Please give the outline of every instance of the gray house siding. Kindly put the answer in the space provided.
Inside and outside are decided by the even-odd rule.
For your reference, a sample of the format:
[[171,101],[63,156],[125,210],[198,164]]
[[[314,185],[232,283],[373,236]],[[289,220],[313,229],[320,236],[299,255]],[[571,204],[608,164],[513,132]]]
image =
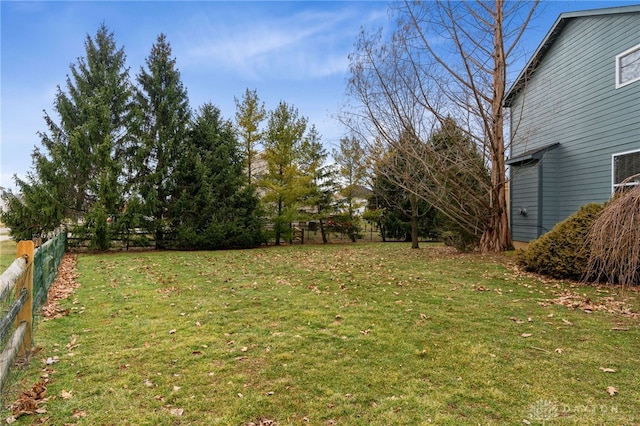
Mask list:
[[557,145],[552,145],[527,156],[511,164],[511,183],[510,188],[512,237],[516,241],[529,241],[538,237],[549,230],[557,222],[559,201],[557,195]]
[[521,192],[530,192],[538,180],[542,182],[538,203],[542,207],[540,231],[545,232],[586,204],[592,202],[603,202],[610,198],[612,191],[612,154],[640,149],[640,81],[616,89],[616,55],[640,44],[640,9],[625,13],[611,13],[567,18],[562,27],[520,90],[511,95],[507,105],[511,108],[512,158],[529,151],[555,143],[561,144],[539,161],[540,177],[518,171],[526,165],[511,165],[511,202],[512,234],[514,241],[528,241],[536,237],[524,229],[517,217],[519,206],[515,204],[524,197]]
[[557,165],[558,163],[557,159],[560,151],[560,145],[558,148],[547,152],[541,160],[542,176],[542,185],[541,189],[542,205],[541,217],[539,233],[535,238],[550,230],[558,221],[559,200],[558,191]]
[[539,169],[540,163],[536,163],[519,166],[516,171],[512,174],[512,181],[511,188],[517,187],[519,190],[510,194],[511,204],[512,239],[519,241],[528,241],[536,238],[539,234],[539,222],[538,187],[540,183],[539,178]]

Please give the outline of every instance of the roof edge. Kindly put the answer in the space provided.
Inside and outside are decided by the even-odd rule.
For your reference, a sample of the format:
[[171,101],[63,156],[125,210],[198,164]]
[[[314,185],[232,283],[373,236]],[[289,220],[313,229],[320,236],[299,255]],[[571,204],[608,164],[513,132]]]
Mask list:
[[535,70],[543,57],[555,40],[560,32],[564,29],[568,20],[577,18],[595,16],[601,16],[625,13],[640,13],[640,4],[633,5],[605,8],[593,9],[561,13],[536,50],[504,96],[503,106],[510,107],[514,96],[525,86],[526,80]]
[[539,148],[528,151],[518,156],[506,160],[505,164],[510,166],[514,166],[526,164],[539,161],[547,151],[554,149],[561,144],[557,142]]

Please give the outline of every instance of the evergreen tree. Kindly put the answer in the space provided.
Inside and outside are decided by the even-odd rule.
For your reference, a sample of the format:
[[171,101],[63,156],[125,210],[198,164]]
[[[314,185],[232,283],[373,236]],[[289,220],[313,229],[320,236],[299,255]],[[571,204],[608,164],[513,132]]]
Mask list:
[[344,203],[346,206],[346,214],[342,221],[344,230],[353,243],[360,237],[360,227],[358,223],[359,219],[355,213],[357,208],[361,206],[357,202],[358,195],[362,194],[362,186],[367,174],[367,163],[364,149],[361,143],[354,135],[350,137],[343,137],[340,141],[339,149],[333,151],[333,155],[338,167],[339,174],[342,180],[342,186],[340,193],[344,198]]
[[[424,200],[388,178],[385,169],[386,165],[384,160],[391,161],[391,159],[397,160],[398,152],[395,156],[388,154],[383,160],[376,163],[375,170],[375,175],[372,180],[373,185],[371,198],[369,199],[368,208],[372,211],[380,211],[377,217],[370,212],[367,216],[374,217],[380,228],[383,241],[387,239],[393,239],[412,242],[412,248],[419,248],[418,237],[432,238],[438,235],[440,223],[437,211]],[[419,172],[420,168],[413,170]]]
[[200,249],[209,249],[250,247],[258,245],[262,242],[262,228],[258,213],[258,200],[251,186],[246,185],[247,178],[243,173],[243,161],[231,122],[222,119],[219,109],[210,104],[205,104],[200,110],[192,125],[192,129],[188,138],[181,151],[181,156],[174,174],[176,184],[173,197],[176,201],[170,207],[168,213],[171,226],[176,235],[174,246],[179,248]]
[[134,121],[133,134],[135,138],[132,148],[133,155],[131,166],[134,182],[132,196],[139,197],[140,215],[145,218],[143,227],[155,236],[156,248],[165,247],[165,230],[169,223],[168,213],[175,188],[174,170],[184,148],[182,146],[187,136],[190,114],[186,89],[183,86],[169,42],[164,34],[160,34],[146,61],[147,70],[142,67],[137,78],[139,89],[136,94],[136,104],[137,110]]
[[259,184],[264,193],[263,200],[270,209],[274,228],[275,244],[279,245],[282,238],[291,239],[291,233],[290,224],[298,215],[297,207],[310,190],[310,177],[303,174],[300,167],[302,159],[302,145],[308,119],[299,116],[297,109],[288,105],[284,102],[280,102],[277,108],[269,113],[267,129],[264,142],[264,158],[267,168],[265,175],[261,178]]
[[469,227],[461,226],[459,222],[448,207],[454,205],[468,214],[470,218],[483,218],[490,214],[490,206],[487,202],[486,188],[490,186],[491,174],[484,157],[478,146],[451,117],[447,117],[440,126],[431,136],[429,140],[430,148],[425,156],[426,160],[432,163],[436,163],[440,174],[447,177],[444,183],[431,192],[432,205],[438,208],[444,224],[445,234],[445,243],[452,245],[462,251],[472,250],[480,244],[482,236],[479,232],[472,232]]
[[256,90],[251,91],[247,88],[241,102],[235,97],[236,111],[236,124],[244,158],[244,165],[249,184],[253,184],[254,176],[256,170],[258,153],[256,149],[257,145],[264,135],[260,129],[260,125],[266,117],[266,111],[263,103],[260,102]]
[[336,179],[337,174],[334,166],[325,164],[328,154],[321,141],[321,137],[314,124],[312,126],[303,142],[302,150],[303,160],[303,171],[311,180],[310,190],[304,201],[305,206],[313,208],[313,210],[309,215],[310,219],[318,222],[323,243],[328,243],[326,226],[328,218],[334,215],[337,209],[334,196],[338,189],[338,185]]
[[[65,93],[59,86],[54,103],[54,110],[59,116],[59,123],[46,112],[44,117],[49,131],[39,133],[43,150],[35,148],[32,155],[34,172],[28,175],[26,180],[15,178],[21,196],[8,192],[3,195],[9,202],[11,212],[2,216],[16,234],[24,237],[27,232],[49,232],[67,219],[84,225],[74,228],[77,234],[85,233],[94,248],[106,249],[110,242],[110,230],[107,226],[107,218],[120,212],[124,208],[123,190],[124,180],[122,172],[124,166],[123,149],[127,136],[126,124],[130,108],[132,90],[123,49],[117,49],[113,33],[103,24],[92,39],[88,34],[85,41],[85,57],[79,57],[77,64],[71,65],[71,75],[67,77]],[[11,223],[19,216],[25,224]]]

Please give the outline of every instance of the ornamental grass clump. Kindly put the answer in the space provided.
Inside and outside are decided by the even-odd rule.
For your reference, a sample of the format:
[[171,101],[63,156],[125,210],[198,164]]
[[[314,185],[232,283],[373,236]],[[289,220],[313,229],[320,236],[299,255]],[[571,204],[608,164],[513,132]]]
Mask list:
[[586,281],[606,282],[610,284],[635,285],[640,285],[640,186],[637,186],[616,196],[606,207],[601,214],[595,221],[588,235],[588,243],[590,251],[584,279]]
[[517,259],[518,264],[528,271],[547,275],[555,278],[580,280],[584,275],[589,257],[589,247],[587,243],[587,236],[592,225],[603,209],[602,205],[591,203],[582,207],[573,215],[558,224],[550,231],[538,239],[531,242],[525,250],[518,252]]

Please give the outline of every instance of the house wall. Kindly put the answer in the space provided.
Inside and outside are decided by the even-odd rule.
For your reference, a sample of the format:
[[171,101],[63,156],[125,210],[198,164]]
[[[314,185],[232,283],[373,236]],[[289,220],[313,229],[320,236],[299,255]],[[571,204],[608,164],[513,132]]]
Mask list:
[[[514,97],[511,107],[512,157],[516,157],[524,152],[558,142],[559,146],[542,161],[543,167],[555,173],[543,175],[542,190],[542,206],[556,207],[543,212],[542,225],[545,230],[574,213],[581,206],[590,202],[603,202],[611,196],[612,188],[611,154],[640,149],[640,81],[615,89],[615,58],[617,54],[640,44],[640,12],[571,18],[551,46],[522,91]],[[533,183],[514,179],[512,193],[512,219],[517,214],[515,202],[519,192],[528,190]],[[513,240],[531,237],[519,230],[517,221],[512,220]]]
[[540,161],[541,172],[542,176],[542,190],[541,217],[539,233],[536,238],[552,229],[560,220],[559,212],[559,208],[562,202],[558,195],[557,189],[559,184],[558,173],[558,159],[559,153],[557,148],[545,153],[543,157]]
[[[540,163],[536,163],[524,165],[512,168],[511,181],[511,188],[517,188],[517,192],[512,192],[510,197],[512,206],[511,213],[512,239],[516,241],[528,241],[536,238],[539,234],[538,194],[539,180],[539,173]],[[521,209],[526,209],[526,215],[521,214]]]

